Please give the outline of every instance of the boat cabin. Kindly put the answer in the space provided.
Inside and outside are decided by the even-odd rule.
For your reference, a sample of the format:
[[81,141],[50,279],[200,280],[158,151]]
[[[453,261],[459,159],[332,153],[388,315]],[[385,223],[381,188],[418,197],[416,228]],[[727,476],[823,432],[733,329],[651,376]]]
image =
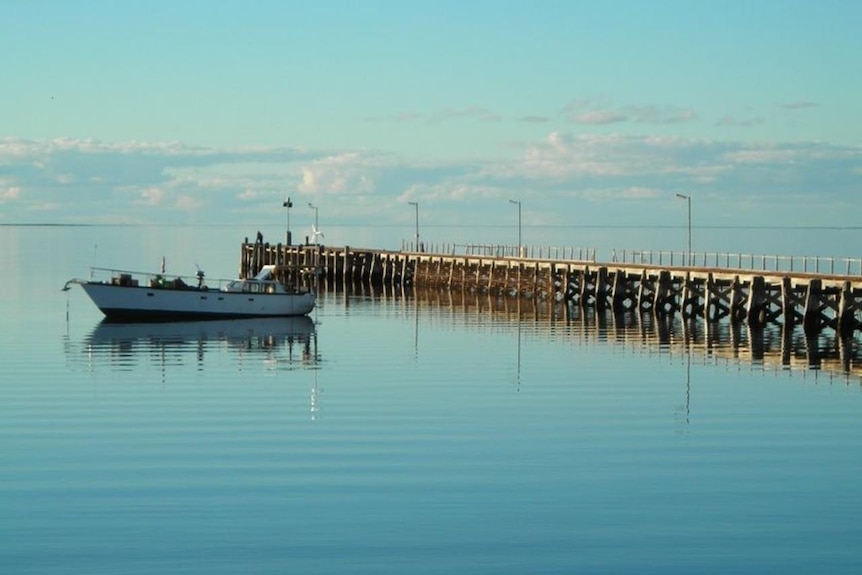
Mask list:
[[286,293],[284,286],[274,278],[275,266],[266,264],[254,278],[237,280],[234,280],[225,285],[222,289],[227,292],[263,293],[265,294]]

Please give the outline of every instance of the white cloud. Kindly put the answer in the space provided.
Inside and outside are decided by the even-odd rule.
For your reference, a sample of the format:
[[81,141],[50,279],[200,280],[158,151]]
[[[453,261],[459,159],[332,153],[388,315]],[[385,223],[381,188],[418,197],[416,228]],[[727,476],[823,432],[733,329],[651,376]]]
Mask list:
[[724,156],[727,160],[733,163],[744,164],[765,164],[769,165],[786,164],[792,163],[801,157],[800,151],[792,149],[781,149],[757,148],[755,149],[744,149],[726,153]]
[[149,188],[144,190],[140,191],[140,200],[136,202],[136,203],[148,206],[156,206],[161,205],[165,197],[165,190],[158,188]]
[[9,186],[4,189],[2,193],[0,193],[0,200],[5,201],[11,201],[16,200],[20,197],[21,193],[21,188],[16,186]]
[[31,211],[35,211],[40,212],[40,211],[49,212],[58,210],[61,207],[59,203],[55,202],[40,202],[32,205],[27,208]]
[[862,149],[817,143],[784,143],[756,144],[665,136],[551,132],[542,138],[522,144],[516,157],[466,162],[417,162],[361,150],[334,152],[262,147],[241,149],[189,148],[177,143],[101,143],[90,140],[52,140],[47,142],[6,139],[0,141],[0,161],[4,174],[0,186],[4,222],[26,222],[35,209],[52,209],[59,222],[147,221],[184,223],[194,218],[216,223],[269,217],[289,194],[297,206],[312,201],[332,220],[376,219],[388,213],[401,214],[406,200],[432,204],[447,219],[488,219],[485,210],[507,205],[505,199],[522,197],[536,212],[562,215],[567,209],[582,214],[598,210],[631,209],[630,220],[657,218],[654,210],[620,207],[649,204],[680,190],[726,201],[730,211],[743,197],[762,202],[783,202],[815,193],[825,200],[855,201],[862,164]]
[[261,197],[261,193],[254,191],[250,189],[245,189],[242,193],[238,195],[238,198],[244,201],[250,201],[255,200]]
[[205,205],[205,203],[198,198],[188,195],[179,195],[176,200],[175,204],[178,209],[187,210],[195,210]]
[[663,106],[652,104],[628,106],[613,106],[604,99],[585,99],[573,100],[563,108],[569,123],[589,125],[614,124],[628,122],[659,125],[688,123],[696,120],[698,117],[694,110],[672,106]]
[[595,110],[593,111],[586,112],[572,116],[572,122],[580,124],[603,124],[618,123],[627,121],[628,117],[623,113],[611,110]]
[[622,190],[621,197],[632,199],[651,199],[660,197],[664,194],[662,190],[658,189],[635,186]]
[[373,192],[374,186],[372,172],[377,169],[375,158],[358,153],[346,153],[321,159],[301,167],[301,181],[297,187],[299,192],[310,195],[319,194],[339,195],[344,194],[365,194]]
[[779,104],[780,107],[785,109],[792,110],[797,110],[817,107],[819,105],[810,101],[804,100],[796,101]]
[[653,105],[637,106],[628,108],[627,112],[635,122],[655,124],[674,124],[691,122],[697,119],[697,115],[693,110],[670,107],[663,108]]
[[431,117],[431,121],[444,121],[460,119],[472,119],[480,121],[500,121],[502,117],[481,106],[470,106],[465,108],[448,108],[438,112]]
[[752,127],[761,125],[765,123],[765,119],[760,116],[741,117],[743,118],[728,115],[720,117],[716,123],[716,126],[723,127]]

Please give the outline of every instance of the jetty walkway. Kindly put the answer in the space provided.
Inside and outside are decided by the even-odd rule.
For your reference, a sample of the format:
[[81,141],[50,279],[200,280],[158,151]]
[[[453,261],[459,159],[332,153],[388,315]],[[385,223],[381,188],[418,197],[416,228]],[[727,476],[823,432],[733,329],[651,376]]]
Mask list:
[[694,254],[644,251],[612,253],[611,262],[596,262],[595,250],[575,248],[469,245],[416,246],[405,244],[400,251],[316,245],[289,245],[264,243],[260,235],[255,243],[244,242],[241,248],[240,277],[250,277],[266,264],[279,265],[285,281],[297,282],[314,280],[328,290],[358,285],[402,289],[406,287],[444,288],[515,297],[552,299],[574,305],[622,313],[650,313],[660,317],[680,313],[684,319],[700,318],[711,323],[727,318],[756,327],[779,321],[785,325],[803,325],[806,333],[817,333],[829,327],[842,337],[851,337],[862,328],[862,260],[805,257],[747,256],[740,254]]

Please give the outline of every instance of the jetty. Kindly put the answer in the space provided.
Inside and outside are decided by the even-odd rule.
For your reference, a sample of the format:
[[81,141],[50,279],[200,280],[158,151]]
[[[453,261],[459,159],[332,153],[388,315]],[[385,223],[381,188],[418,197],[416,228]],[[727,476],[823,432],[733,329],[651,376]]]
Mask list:
[[613,252],[609,262],[596,261],[596,251],[587,248],[442,244],[438,246],[404,243],[400,250],[324,246],[317,244],[291,245],[265,243],[260,235],[254,243],[246,239],[241,248],[239,277],[251,277],[264,265],[278,265],[284,281],[294,283],[312,281],[321,289],[349,289],[360,284],[387,290],[402,290],[406,288],[439,288],[496,295],[565,301],[568,305],[622,313],[651,314],[658,317],[680,314],[684,319],[698,319],[711,323],[726,319],[756,327],[777,322],[790,326],[802,324],[806,333],[814,334],[829,328],[842,337],[853,337],[862,327],[862,260],[813,257],[761,256],[734,254],[637,251]]

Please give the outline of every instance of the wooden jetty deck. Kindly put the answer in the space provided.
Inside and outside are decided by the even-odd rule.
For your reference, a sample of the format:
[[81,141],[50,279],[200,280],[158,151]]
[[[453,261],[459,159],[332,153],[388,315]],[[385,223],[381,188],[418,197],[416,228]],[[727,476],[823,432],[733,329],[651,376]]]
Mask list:
[[240,277],[249,277],[267,263],[284,267],[285,281],[308,281],[311,275],[300,276],[301,270],[314,270],[313,278],[326,289],[361,284],[402,289],[408,287],[433,287],[528,298],[551,299],[601,311],[609,309],[614,313],[648,313],[660,317],[680,313],[684,319],[701,318],[708,323],[726,319],[756,327],[775,322],[791,325],[803,324],[806,333],[817,333],[828,327],[845,338],[862,329],[862,270],[853,275],[848,262],[845,273],[740,268],[729,258],[720,266],[717,256],[713,265],[681,265],[628,261],[597,262],[589,250],[554,248],[495,248],[484,246],[462,246],[464,253],[458,254],[451,248],[429,251],[385,250],[328,246],[267,244],[260,239],[252,244],[247,241],[241,247]]

